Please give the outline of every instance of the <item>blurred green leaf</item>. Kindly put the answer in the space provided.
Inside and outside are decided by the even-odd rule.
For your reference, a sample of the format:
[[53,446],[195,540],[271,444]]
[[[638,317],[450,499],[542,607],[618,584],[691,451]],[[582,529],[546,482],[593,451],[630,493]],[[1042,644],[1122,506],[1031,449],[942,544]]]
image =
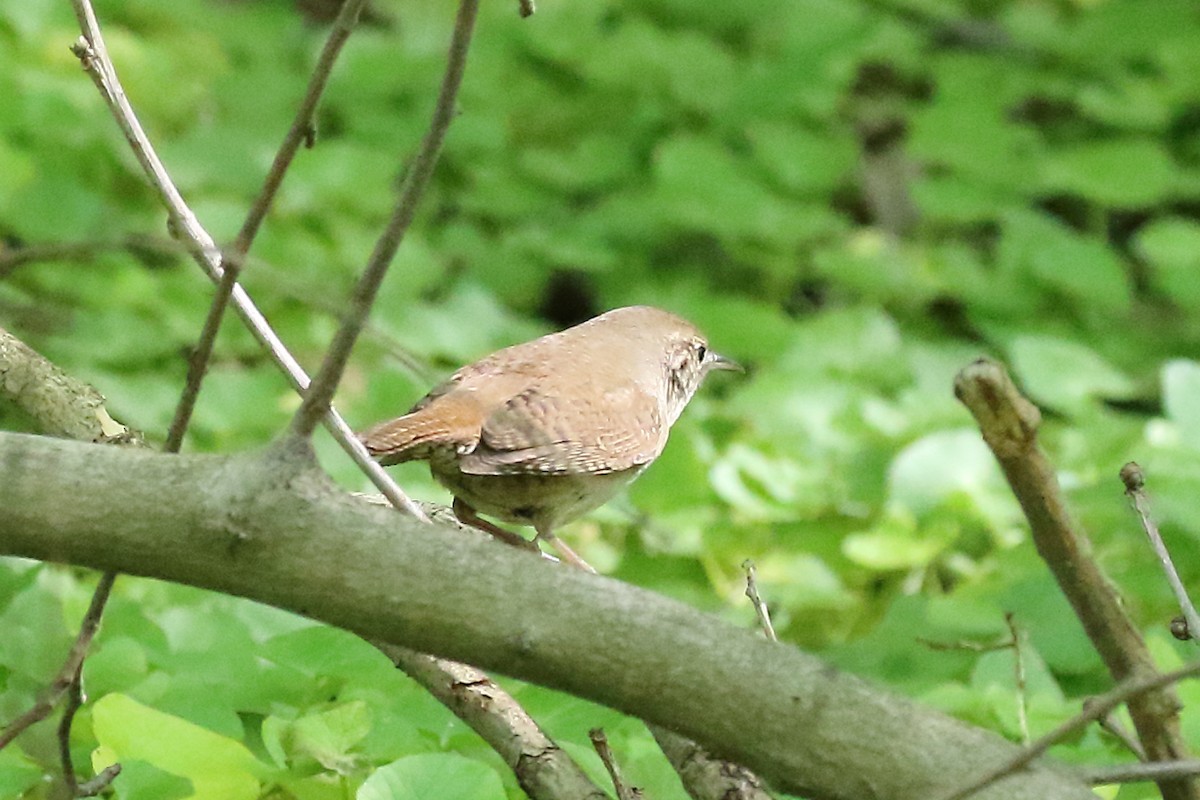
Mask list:
[[451,753],[429,753],[400,759],[377,770],[369,777],[356,794],[357,800],[423,800],[436,796],[442,800],[473,800],[503,796],[503,787],[495,771],[476,762]]
[[1195,307],[1200,304],[1200,281],[1195,280],[1200,267],[1200,222],[1179,217],[1164,217],[1150,223],[1139,231],[1135,240],[1136,248],[1151,266],[1151,279],[1155,287],[1174,302],[1184,307]]
[[1021,278],[1032,279],[1045,286],[1061,292],[1077,305],[1089,309],[1098,307],[1113,313],[1127,309],[1131,300],[1131,287],[1125,267],[1114,252],[1097,239],[1081,235],[1046,217],[1023,212],[1006,215],[997,259],[999,268]]
[[198,800],[251,800],[258,797],[262,768],[250,752],[239,743],[143,705],[122,694],[110,694],[97,701],[92,708],[93,727],[100,746],[93,757],[93,768],[99,771],[116,760],[134,759],[144,761],[164,771],[192,781],[192,796]]
[[0,794],[9,797],[24,797],[26,792],[31,789],[42,780],[42,771],[36,764],[32,762],[16,748],[6,748],[0,755]]
[[1036,401],[1074,414],[1085,410],[1089,402],[1098,399],[1116,399],[1128,396],[1134,391],[1131,379],[1085,345],[1057,338],[1031,335],[1015,337],[1009,348],[1013,369],[1023,386]]
[[1044,186],[1051,191],[1077,194],[1103,205],[1123,208],[1147,206],[1163,201],[1171,194],[1175,181],[1176,168],[1165,148],[1153,141],[1141,139],[1128,139],[1085,143],[1051,152],[1045,161]]
[[928,528],[918,531],[915,520],[903,513],[893,513],[869,530],[850,534],[843,539],[842,546],[843,552],[851,561],[862,566],[881,571],[919,568],[928,565],[952,539],[955,532],[945,529],[939,530]]
[[358,760],[351,750],[368,734],[371,726],[370,713],[365,703],[357,701],[335,706],[327,710],[306,715],[290,724],[286,739],[293,754],[313,758],[326,769],[346,775]]
[[1162,372],[1163,399],[1166,415],[1177,427],[1181,441],[1186,445],[1200,452],[1200,364],[1195,361],[1179,359],[1170,361],[1164,365]]

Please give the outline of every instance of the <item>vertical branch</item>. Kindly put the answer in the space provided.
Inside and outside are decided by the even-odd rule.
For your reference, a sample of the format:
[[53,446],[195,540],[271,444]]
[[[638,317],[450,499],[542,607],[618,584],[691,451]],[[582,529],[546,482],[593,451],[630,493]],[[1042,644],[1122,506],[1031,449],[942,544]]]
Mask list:
[[386,272],[415,215],[416,209],[436,165],[446,133],[455,112],[455,101],[465,68],[467,54],[479,4],[478,0],[460,0],[446,68],[429,129],[407,174],[399,198],[386,227],[378,241],[350,299],[350,305],[323,361],[292,422],[292,431],[299,436],[308,437],[329,406],[352,349],[362,329]]
[[[60,673],[61,678],[70,675],[66,690],[67,701],[58,729],[60,756],[64,778],[73,796],[82,796],[74,768],[70,747],[70,735],[74,718],[84,700],[82,688],[82,666],[98,628],[117,575],[115,572],[104,572],[94,592],[89,607],[67,661]],[[107,778],[101,785],[93,781],[89,789],[95,788],[90,794],[97,793],[115,778],[120,770],[119,765],[112,765],[116,768],[105,771]]]
[[[971,411],[1003,471],[1028,520],[1036,549],[1053,575],[1115,681],[1133,680],[1158,674],[1144,640],[1126,611],[1118,592],[1090,554],[1090,541],[1071,517],[1052,467],[1035,440],[1041,412],[1019,393],[1001,364],[982,358],[964,368],[955,379],[955,395]],[[1178,714],[1181,704],[1174,689],[1167,686],[1129,698],[1129,711],[1149,759],[1159,761],[1185,758],[1188,748],[1181,734]],[[1200,790],[1190,780],[1163,780],[1159,785],[1165,800],[1197,800]]]

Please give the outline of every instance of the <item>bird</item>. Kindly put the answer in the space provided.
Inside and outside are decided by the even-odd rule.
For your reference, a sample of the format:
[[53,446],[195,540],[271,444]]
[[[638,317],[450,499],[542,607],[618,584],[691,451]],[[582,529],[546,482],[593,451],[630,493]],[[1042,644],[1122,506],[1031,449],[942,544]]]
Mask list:
[[[613,309],[573,327],[500,350],[458,370],[422,398],[404,415],[375,425],[357,434],[367,451],[385,467],[412,460],[427,460],[433,477],[452,493],[454,514],[461,522],[487,531],[510,543],[536,547],[539,541],[552,547],[570,564],[594,571],[554,533],[560,526],[602,505],[638,476],[664,451],[670,429],[708,374],[717,370],[741,370],[739,364],[713,351],[697,327],[677,315],[648,305]],[[533,542],[482,519],[480,513],[514,524],[532,526],[536,532]]]

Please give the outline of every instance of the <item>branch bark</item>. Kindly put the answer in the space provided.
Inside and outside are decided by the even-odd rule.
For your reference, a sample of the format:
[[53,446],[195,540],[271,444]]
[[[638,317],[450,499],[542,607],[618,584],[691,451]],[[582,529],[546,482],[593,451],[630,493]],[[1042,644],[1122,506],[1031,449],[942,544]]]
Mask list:
[[571,758],[551,740],[515,700],[484,673],[467,665],[442,660],[387,643],[377,642],[376,646],[399,668],[419,683],[491,745],[512,770],[522,788],[530,798],[570,798],[574,800],[608,800],[607,795],[595,785]]
[[[0,552],[176,581],[257,600],[337,625],[371,638],[470,663],[589,698],[691,737],[715,755],[742,763],[782,789],[820,800],[875,798],[915,800],[949,792],[1012,757],[1017,748],[995,735],[928,710],[845,674],[793,648],[770,642],[671,600],[613,580],[559,567],[489,540],[414,521],[340,493],[314,466],[306,443],[291,438],[263,452],[232,457],[157,454],[0,433]],[[980,792],[979,798],[1091,798],[1080,779],[1045,761]]]
[[74,379],[7,331],[0,327],[0,396],[6,397],[36,420],[41,430],[50,435],[94,442],[124,440],[138,443],[142,438],[113,419],[105,409],[103,396],[93,388]]

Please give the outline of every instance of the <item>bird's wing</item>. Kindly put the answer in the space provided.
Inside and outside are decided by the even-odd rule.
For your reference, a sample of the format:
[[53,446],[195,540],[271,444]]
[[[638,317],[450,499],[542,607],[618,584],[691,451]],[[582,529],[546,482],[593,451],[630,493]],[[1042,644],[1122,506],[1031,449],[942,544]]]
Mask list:
[[484,421],[478,445],[461,459],[460,468],[464,473],[481,475],[591,473],[595,474],[618,472],[649,463],[660,453],[665,443],[667,431],[657,404],[651,396],[635,387],[622,387],[584,400],[563,398],[531,388],[514,396]]
[[376,425],[358,434],[359,439],[371,454],[386,466],[414,459],[427,458],[432,447],[450,447],[458,449],[470,449],[478,441],[481,410],[472,396],[449,394],[442,398],[436,407],[432,408],[424,401],[408,414]]
[[403,416],[376,425],[357,435],[370,453],[386,466],[410,460],[428,458],[432,448],[446,447],[467,453],[476,447],[488,410],[512,397],[529,381],[518,371],[498,371],[485,361],[459,371],[433,389]]

